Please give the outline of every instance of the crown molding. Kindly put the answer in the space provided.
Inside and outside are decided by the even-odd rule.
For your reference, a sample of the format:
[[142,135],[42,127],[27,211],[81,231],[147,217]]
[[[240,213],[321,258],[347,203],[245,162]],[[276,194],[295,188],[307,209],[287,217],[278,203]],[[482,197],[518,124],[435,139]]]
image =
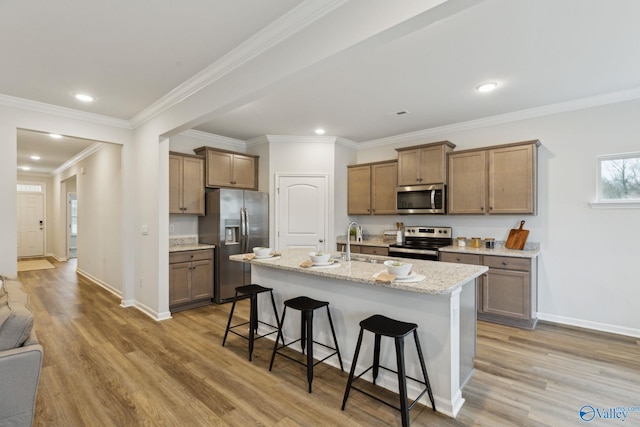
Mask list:
[[414,132],[378,139],[357,144],[356,149],[359,150],[373,148],[410,141],[423,138],[433,138],[453,133],[471,130],[484,127],[508,123],[555,114],[574,111],[633,100],[640,99],[640,87],[611,93],[543,106],[485,118],[432,128]]
[[58,106],[11,96],[0,94],[0,105],[41,113],[54,115],[66,118],[85,121],[96,124],[128,129],[132,129],[129,121],[101,115],[81,111],[65,107]]
[[343,4],[348,0],[306,0],[257,33],[233,50],[186,81],[146,108],[131,119],[132,126],[136,128],[148,121],[244,64],[268,50],[332,11]]
[[346,138],[338,137],[336,141],[336,145],[340,145],[348,148],[357,150],[359,146],[359,144],[358,143],[353,141]]
[[335,144],[338,137],[332,136],[321,136],[287,135],[265,135],[264,137],[267,142],[274,143],[318,143]]
[[183,132],[178,135],[192,138],[202,140],[209,144],[213,144],[219,148],[225,148],[233,150],[241,149],[242,150],[246,148],[246,143],[241,140],[232,138],[210,133],[200,131],[191,129]]
[[51,176],[55,176],[86,158],[90,156],[104,148],[108,143],[97,142],[83,150],[75,156],[71,158],[49,174]]

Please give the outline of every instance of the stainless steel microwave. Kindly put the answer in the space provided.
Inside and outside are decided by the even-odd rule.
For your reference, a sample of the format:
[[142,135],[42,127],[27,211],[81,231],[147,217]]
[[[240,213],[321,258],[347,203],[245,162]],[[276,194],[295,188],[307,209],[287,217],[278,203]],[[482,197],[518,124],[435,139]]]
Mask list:
[[421,185],[397,187],[396,194],[396,208],[398,214],[442,214],[446,213],[446,186],[443,184],[432,184],[428,185]]

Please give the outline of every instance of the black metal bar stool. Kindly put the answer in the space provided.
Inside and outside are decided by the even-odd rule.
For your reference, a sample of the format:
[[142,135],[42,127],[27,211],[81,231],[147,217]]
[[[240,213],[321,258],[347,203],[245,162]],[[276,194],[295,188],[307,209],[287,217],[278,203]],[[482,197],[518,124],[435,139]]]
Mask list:
[[[312,392],[313,369],[315,365],[322,362],[332,356],[337,355],[340,365],[342,371],[344,371],[343,365],[329,308],[329,302],[319,301],[305,296],[302,296],[287,300],[283,303],[285,305],[273,351],[269,370],[271,371],[277,353],[290,359],[307,367],[308,391]],[[313,314],[315,310],[322,307],[326,307],[329,322],[334,342],[335,348],[313,340]],[[284,322],[287,308],[290,308],[301,311],[301,337],[285,345],[282,329]],[[306,364],[280,352],[280,350],[293,344],[300,341],[303,355],[306,347]],[[314,363],[313,358],[313,345],[314,343],[322,346],[333,351],[333,352],[318,362]],[[278,340],[282,338],[282,346],[278,347]]]
[[[273,289],[254,284],[236,287],[232,306],[222,344],[224,347],[229,331],[249,341],[249,359],[251,362],[255,340],[272,334],[277,332],[280,327],[258,320],[258,305],[257,297],[260,293],[269,292],[274,312],[278,326],[280,323],[272,290]],[[244,322],[233,326],[231,324],[237,300],[250,298],[250,318],[248,322]],[[272,327],[273,331],[260,335],[256,335],[259,324],[263,324]],[[249,324],[249,336],[244,336],[233,329],[243,326]]]
[[[402,322],[380,315],[374,315],[360,322],[360,330],[353,361],[342,404],[343,411],[352,388],[376,400],[401,412],[402,426],[409,426],[409,411],[422,396],[427,392],[434,411],[436,410],[433,396],[417,332],[417,324]],[[353,385],[354,381],[373,368],[373,383],[375,384],[380,368],[397,374],[399,383],[400,409]],[[424,381],[407,376],[405,371],[404,354],[404,338],[413,332]],[[364,329],[375,334],[373,365],[354,378],[355,371],[360,350]],[[393,338],[395,342],[397,365],[397,372],[380,365],[380,345],[382,336]],[[407,378],[427,386],[409,406],[407,395]]]

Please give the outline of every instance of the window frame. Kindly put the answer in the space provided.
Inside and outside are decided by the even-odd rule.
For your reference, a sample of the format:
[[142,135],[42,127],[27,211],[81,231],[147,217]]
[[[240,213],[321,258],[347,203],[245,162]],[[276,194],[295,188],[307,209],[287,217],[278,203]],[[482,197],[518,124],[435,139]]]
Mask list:
[[624,153],[598,155],[596,157],[596,195],[595,202],[591,202],[590,204],[592,208],[640,208],[640,198],[628,199],[604,199],[603,194],[602,165],[604,161],[618,160],[634,158],[640,160],[640,152],[630,152]]

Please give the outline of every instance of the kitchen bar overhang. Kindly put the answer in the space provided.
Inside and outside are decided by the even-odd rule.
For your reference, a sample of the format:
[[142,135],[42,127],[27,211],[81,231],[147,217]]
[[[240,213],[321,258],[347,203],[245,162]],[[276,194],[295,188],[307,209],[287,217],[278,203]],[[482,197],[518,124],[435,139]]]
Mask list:
[[[308,258],[308,249],[283,250],[278,257],[258,260],[235,254],[229,258],[234,261],[252,263],[252,283],[273,288],[279,310],[286,299],[302,296],[329,301],[338,340],[346,370],[350,370],[359,331],[359,322],[373,314],[380,314],[403,321],[416,323],[430,378],[438,411],[455,418],[464,402],[461,390],[474,372],[473,360],[476,349],[476,279],[488,270],[486,266],[457,264],[410,259],[415,273],[426,277],[418,282],[403,281],[377,282],[374,276],[384,270],[382,263],[387,257],[354,255],[351,262],[341,261],[326,267],[300,267]],[[408,377],[420,378],[420,369],[416,352],[408,340],[405,351]],[[376,384],[397,393],[397,378],[393,373],[381,372]],[[367,355],[372,355],[373,339],[364,340],[358,370],[369,367]],[[300,325],[292,316],[285,319],[284,332],[287,339],[295,339]],[[260,312],[266,322],[276,321],[269,317],[272,310],[266,304],[271,301],[260,301]],[[396,366],[393,352],[381,353],[381,364]],[[330,331],[319,328],[314,332],[320,342],[330,342]],[[408,382],[409,397],[414,398],[421,392],[420,386]],[[327,324],[326,314],[318,312],[318,325]],[[317,359],[324,358],[319,345]],[[371,381],[371,375],[367,374],[361,378]],[[337,366],[329,359],[325,362]],[[427,404],[423,397],[420,403]]]

